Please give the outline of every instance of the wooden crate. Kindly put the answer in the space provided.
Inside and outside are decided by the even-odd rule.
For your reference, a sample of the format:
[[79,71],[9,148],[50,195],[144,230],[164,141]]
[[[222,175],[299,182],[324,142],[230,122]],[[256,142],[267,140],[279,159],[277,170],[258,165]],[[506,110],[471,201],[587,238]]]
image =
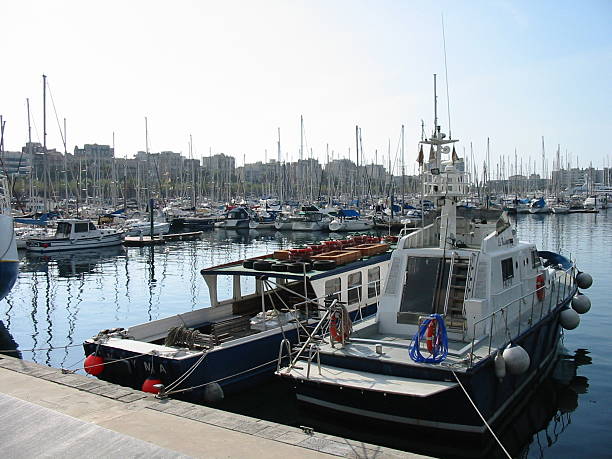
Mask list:
[[313,261],[322,260],[331,260],[335,261],[337,266],[343,265],[360,259],[362,254],[358,251],[352,250],[337,250],[313,256],[312,259]]
[[290,252],[287,250],[276,250],[273,255],[275,259],[280,260],[288,260],[290,257]]
[[390,245],[382,243],[383,244],[362,244],[348,248],[346,250],[352,250],[359,251],[361,255],[367,257],[383,253],[387,251]]

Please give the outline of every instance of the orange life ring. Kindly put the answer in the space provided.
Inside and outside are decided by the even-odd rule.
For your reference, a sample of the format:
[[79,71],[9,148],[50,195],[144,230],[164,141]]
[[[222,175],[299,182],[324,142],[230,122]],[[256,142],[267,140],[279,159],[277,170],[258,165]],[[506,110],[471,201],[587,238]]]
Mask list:
[[545,297],[545,291],[544,284],[545,286],[544,274],[538,274],[537,278],[536,279],[536,291],[537,297],[539,301],[543,301]]
[[433,353],[434,345],[434,337],[436,333],[437,321],[436,319],[431,319],[427,327],[426,332],[426,344],[428,352]]
[[334,313],[331,317],[330,321],[330,325],[329,329],[331,337],[334,341],[339,342],[346,341],[349,336],[349,330],[343,330],[343,338],[338,330],[338,325],[339,321],[338,317],[339,313]]

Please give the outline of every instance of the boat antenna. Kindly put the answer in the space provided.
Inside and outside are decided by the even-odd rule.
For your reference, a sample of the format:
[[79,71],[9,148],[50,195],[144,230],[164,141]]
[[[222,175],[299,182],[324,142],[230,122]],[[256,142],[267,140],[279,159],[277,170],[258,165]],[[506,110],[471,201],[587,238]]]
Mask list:
[[445,38],[445,34],[444,21],[443,13],[441,13],[442,25],[443,44],[445,72],[446,90],[447,101],[448,121],[449,139],[452,139],[451,128],[451,120],[450,109],[449,92],[448,77],[447,58]]

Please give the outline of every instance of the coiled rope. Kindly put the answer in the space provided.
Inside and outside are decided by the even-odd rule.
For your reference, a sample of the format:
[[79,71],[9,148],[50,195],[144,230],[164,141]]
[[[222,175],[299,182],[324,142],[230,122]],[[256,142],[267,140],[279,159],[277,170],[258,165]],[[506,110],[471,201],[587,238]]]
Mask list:
[[[417,332],[413,337],[409,353],[412,360],[419,363],[439,363],[446,359],[448,352],[448,343],[447,332],[444,321],[441,315],[437,314],[432,314],[426,319],[422,323]],[[426,339],[426,335],[427,329],[430,323],[435,320],[437,325],[435,333],[433,337],[433,348],[430,357],[425,357],[421,352],[420,346],[421,340]]]

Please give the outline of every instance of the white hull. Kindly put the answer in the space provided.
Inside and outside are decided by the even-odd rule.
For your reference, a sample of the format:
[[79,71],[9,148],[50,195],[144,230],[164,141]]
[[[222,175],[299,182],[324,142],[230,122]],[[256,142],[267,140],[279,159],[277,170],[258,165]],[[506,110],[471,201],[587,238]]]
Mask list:
[[569,208],[568,206],[553,206],[552,208],[552,212],[556,214],[568,214],[570,209]]
[[7,215],[0,214],[0,262],[11,262],[18,261],[17,247],[17,243],[13,225],[13,218]]
[[358,220],[347,220],[343,221],[332,221],[328,226],[330,231],[338,232],[339,231],[366,231],[371,229],[374,227],[374,223],[370,221]]
[[124,233],[114,233],[116,234],[104,235],[100,237],[73,239],[66,238],[64,239],[30,239],[27,243],[27,251],[42,253],[60,251],[88,249],[114,246],[122,244],[124,237]]
[[[142,234],[144,236],[150,236],[151,232],[150,223],[143,223],[131,226],[127,233],[128,236],[138,236]],[[170,223],[154,223],[153,228],[153,235],[168,234],[170,227]]]

